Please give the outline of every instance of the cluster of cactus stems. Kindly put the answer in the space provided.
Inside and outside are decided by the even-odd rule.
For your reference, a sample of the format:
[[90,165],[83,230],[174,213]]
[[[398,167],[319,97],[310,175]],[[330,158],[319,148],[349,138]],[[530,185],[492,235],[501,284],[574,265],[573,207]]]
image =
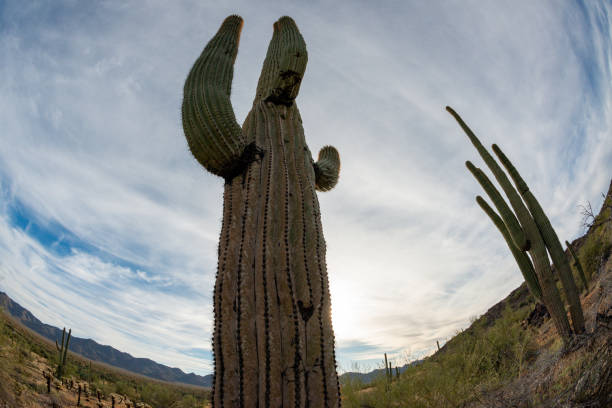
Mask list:
[[583,284],[584,289],[588,291],[588,282],[585,274],[579,259],[572,246],[568,241],[565,241],[567,247],[574,261],[574,265]]
[[[384,353],[385,375],[386,381],[388,386],[393,380],[393,369],[391,361],[389,361],[387,357],[387,353]],[[399,371],[399,367],[396,366],[395,369],[396,379],[399,379],[400,374]]]
[[[566,342],[572,334],[584,333],[584,318],[577,288],[567,258],[555,231],[540,205],[514,166],[496,144],[492,145],[492,149],[514,183],[513,187],[506,173],[456,112],[448,106],[447,111],[455,118],[495,177],[510,202],[510,207],[485,173],[468,161],[466,165],[490,198],[498,212],[492,209],[482,197],[478,196],[476,200],[502,234],[520,269],[534,298],[544,303],[551,315],[557,330]],[[551,268],[548,254],[549,254],[563,287],[571,316],[571,327]]]
[[58,356],[57,377],[62,379],[64,372],[68,350],[71,334],[71,328],[66,339],[66,331],[64,326],[62,334],[61,343],[62,344],[58,344],[57,339],[55,343],[59,354]]
[[214,328],[213,339],[214,373],[212,403],[214,407],[340,407],[340,399],[331,320],[331,305],[325,256],[326,252],[316,191],[328,191],[338,183],[340,160],[337,150],[330,145],[322,148],[315,163],[306,142],[301,117],[295,102],[307,62],[306,45],[294,21],[288,17],[282,17],[276,22],[259,81],[252,109],[241,127],[237,122],[230,101],[233,68],[243,21],[236,15],[227,18],[196,61],[185,82],[182,110],[182,122],[189,148],[199,163],[211,173],[224,178],[223,217],[218,253],[218,266],[214,291]]
[[[386,387],[388,391],[390,385],[393,381],[393,369],[391,361],[389,361],[387,357],[387,353],[384,353],[385,374],[386,386]],[[400,374],[399,369],[396,365],[395,370],[395,376],[397,380],[399,380]]]

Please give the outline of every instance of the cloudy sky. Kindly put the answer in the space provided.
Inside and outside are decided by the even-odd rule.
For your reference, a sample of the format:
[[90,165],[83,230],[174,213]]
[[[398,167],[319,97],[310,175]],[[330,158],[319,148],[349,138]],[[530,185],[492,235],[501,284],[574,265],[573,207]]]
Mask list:
[[473,200],[482,190],[463,165],[466,159],[485,166],[445,108],[448,104],[458,111],[487,145],[497,142],[517,166],[548,213],[562,241],[581,235],[579,205],[590,201],[598,210],[612,174],[612,7],[609,2],[503,1],[310,1],[118,1],[5,1],[0,6],[0,289],[48,324],[71,327],[75,336],[90,338],[136,355],[200,374],[211,373],[212,292],[222,208],[222,180],[204,171],[189,154],[179,117],[183,82],[196,57],[228,14],[240,14],[245,21],[235,68],[232,101],[240,123],[249,111],[274,21],[284,14],[295,18],[309,49],[309,63],[298,100],[311,152],[331,143],[341,152],[342,171],[339,185],[331,192],[319,194],[326,240],[338,358],[341,370],[375,367],[386,351],[399,363],[428,353],[518,286],[523,281],[501,236]]

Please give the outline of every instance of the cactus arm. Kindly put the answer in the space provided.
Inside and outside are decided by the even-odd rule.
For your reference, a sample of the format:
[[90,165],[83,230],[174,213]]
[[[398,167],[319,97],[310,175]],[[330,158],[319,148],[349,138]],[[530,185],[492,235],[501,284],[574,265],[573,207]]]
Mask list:
[[568,262],[558,237],[548,218],[537,200],[530,190],[518,171],[499,147],[495,144],[491,147],[512,178],[517,189],[529,209],[549,252],[564,288],[570,309],[574,330],[578,335],[585,331],[584,318],[580,301],[579,293],[572,275],[570,266]]
[[217,33],[206,46],[192,68],[185,82],[182,109],[182,120],[184,132],[191,152],[198,162],[210,172],[221,177],[230,178],[242,171],[245,163],[243,156],[246,144],[241,128],[237,122],[231,105],[230,96],[234,61],[237,53],[240,34],[243,22],[239,16],[229,16],[223,23]]
[[514,243],[504,222],[500,217],[488,204],[481,196],[477,196],[476,200],[485,213],[487,214],[504,238],[518,265],[531,293],[537,301],[541,302],[542,293],[541,288],[538,282],[533,265],[526,253],[519,250]]
[[281,105],[291,106],[298,94],[307,63],[307,54],[306,45],[294,21],[289,16],[280,18],[274,25],[273,36],[268,49],[258,84],[256,97],[254,103],[263,100]]
[[328,191],[335,187],[338,182],[341,164],[340,161],[340,157],[338,151],[332,146],[327,145],[323,147],[319,152],[318,161],[313,165],[315,170],[315,186],[317,190],[323,192]]
[[276,30],[280,30],[284,41],[281,46],[281,56],[278,69],[278,74],[267,100],[279,104],[290,106],[298,95],[301,81],[305,72],[307,61],[307,56],[306,47],[301,35],[299,37],[294,35],[294,30],[297,31],[297,27],[293,21],[288,17],[284,17],[274,24]]
[[61,355],[63,348],[65,337],[65,326],[63,329],[61,343],[61,349],[58,345],[57,340],[56,341],[56,347],[60,354]]
[[565,241],[566,245],[570,252],[574,260],[574,264],[579,274],[584,286],[585,290],[588,290],[588,282],[585,274],[579,259],[572,246],[568,241]]
[[[483,171],[475,166],[470,161],[466,161],[465,165],[483,188],[497,209],[510,236],[513,237],[523,235],[521,226],[515,215],[497,189]],[[513,239],[514,246],[518,248],[518,247]]]
[[[498,164],[481,143],[477,137],[462,119],[451,107],[447,106],[446,109],[455,119],[466,134],[478,152],[492,172],[508,198],[513,208],[518,208],[517,217],[521,219],[519,212],[527,213],[527,210],[522,202],[520,197],[511,184],[506,175]],[[515,244],[520,250],[525,251],[529,249],[529,242],[523,230],[518,230],[514,228],[508,228]]]

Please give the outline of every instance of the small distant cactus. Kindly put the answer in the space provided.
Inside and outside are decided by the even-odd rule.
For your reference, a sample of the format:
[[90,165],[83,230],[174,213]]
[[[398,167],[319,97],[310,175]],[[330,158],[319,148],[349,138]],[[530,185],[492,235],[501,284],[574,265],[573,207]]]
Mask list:
[[66,339],[66,335],[65,326],[62,333],[61,346],[56,340],[55,344],[59,354],[58,356],[57,377],[62,378],[65,368],[68,351],[69,344],[71,336],[71,328]]
[[336,368],[329,287],[326,263],[326,249],[316,191],[328,191],[338,183],[341,157],[333,146],[323,146],[315,163],[306,142],[300,113],[295,102],[306,67],[307,57],[306,45],[294,21],[288,17],[281,17],[276,23],[260,77],[253,106],[242,127],[237,123],[230,101],[233,67],[243,22],[239,16],[229,16],[224,22],[194,64],[185,82],[182,115],[184,132],[192,154],[205,169],[225,180],[223,214],[213,306],[215,319],[213,339],[214,377],[211,400],[214,407],[287,407],[331,408],[340,406],[339,384]]
[[393,380],[392,367],[392,363],[388,360],[387,355],[387,353],[384,353],[385,376],[385,389],[388,391]]
[[391,382],[392,378],[392,368],[391,363],[389,360],[388,362],[387,353],[384,353],[385,373],[386,378],[387,382]]
[[[516,169],[497,145],[491,147],[514,182],[514,187],[505,173],[472,131],[452,108],[446,107],[447,111],[455,118],[483,159],[504,191],[514,212],[510,209],[497,189],[483,172],[468,161],[466,165],[481,185],[499,212],[498,216],[480,195],[476,200],[501,232],[512,252],[527,282],[529,288],[534,297],[544,303],[552,317],[558,332],[565,341],[573,334],[584,333],[584,318],[577,288],[560,242],[548,218]],[[571,327],[549,263],[548,253],[551,258],[562,283],[572,319],[573,331]],[[523,252],[528,251],[530,258]]]

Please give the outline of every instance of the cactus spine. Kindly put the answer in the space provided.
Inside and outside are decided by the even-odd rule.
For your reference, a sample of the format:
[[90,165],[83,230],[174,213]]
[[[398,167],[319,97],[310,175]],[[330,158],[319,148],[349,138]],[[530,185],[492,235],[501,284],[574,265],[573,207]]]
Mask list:
[[574,266],[575,266],[582,281],[585,291],[588,291],[588,282],[585,274],[579,259],[572,246],[568,241],[565,241],[566,245],[569,250],[574,261]]
[[218,254],[218,266],[214,292],[214,310],[215,320],[213,338],[214,372],[212,403],[214,407],[340,407],[339,385],[336,369],[329,288],[325,256],[326,251],[316,190],[327,191],[337,184],[340,167],[339,153],[331,146],[323,147],[315,164],[305,140],[301,117],[295,102],[306,66],[307,56],[305,42],[292,19],[284,16],[276,22],[259,81],[253,106],[242,127],[237,124],[230,102],[230,91],[242,20],[239,16],[229,16],[196,61],[185,82],[182,115],[184,131],[192,153],[205,169],[225,179],[223,217]]
[[[536,218],[540,219],[541,225],[546,224],[542,219],[543,211],[539,212],[532,201],[527,209],[521,197],[509,180],[506,174],[480,142],[472,131],[452,108],[446,107],[447,111],[453,116],[464,131],[483,159],[508,197],[515,216],[510,216],[506,210],[507,205],[497,190],[483,172],[468,162],[467,166],[483,187],[498,210],[515,246],[522,251],[528,250],[541,291],[541,299],[549,311],[552,317],[558,332],[565,341],[569,340],[573,332],[551,270],[547,250],[555,252],[545,245],[546,240],[550,240],[550,231],[542,232]],[[584,329],[584,321],[582,315],[582,310],[578,299],[578,308],[573,300],[574,296],[571,292],[572,288],[569,284],[564,286],[572,315],[572,321],[575,333],[581,333]],[[496,153],[514,180],[519,191],[529,191],[523,186],[519,187],[516,176],[509,168],[509,162],[499,156],[500,150],[494,147]],[[516,226],[514,218],[518,220],[520,226]],[[537,298],[536,293],[532,292]]]
[[66,339],[66,335],[65,326],[62,333],[61,346],[57,343],[57,339],[55,343],[59,354],[58,358],[57,377],[60,378],[63,376],[65,367],[69,344],[71,335],[71,329],[69,329],[68,335]]

